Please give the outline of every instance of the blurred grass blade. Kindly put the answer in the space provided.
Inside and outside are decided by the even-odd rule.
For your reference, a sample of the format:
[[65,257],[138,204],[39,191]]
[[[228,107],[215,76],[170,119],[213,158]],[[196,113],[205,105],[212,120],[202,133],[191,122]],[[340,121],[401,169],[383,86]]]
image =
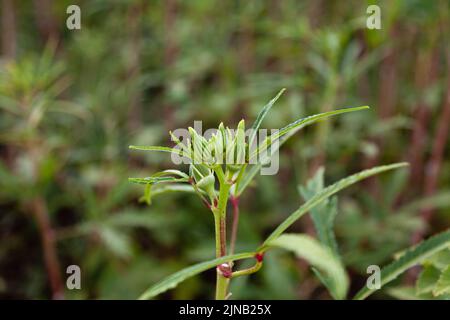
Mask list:
[[244,253],[226,256],[222,257],[212,260],[200,263],[181,270],[173,274],[151,287],[146,291],[138,298],[141,300],[145,300],[150,299],[155,296],[168,290],[176,287],[180,283],[185,280],[200,273],[226,262],[239,260],[253,257],[255,253],[251,252],[252,253]]
[[336,299],[345,299],[349,285],[349,280],[344,267],[337,257],[332,252],[330,249],[320,244],[318,241],[311,237],[306,235],[289,234],[285,234],[268,243],[268,246],[282,248],[294,252],[297,257],[305,259],[313,266],[319,269],[327,275],[325,277],[321,274],[320,278],[328,288],[332,296]]
[[[397,260],[381,269],[381,287],[395,279],[401,274],[410,268],[420,263],[425,259],[438,252],[449,247],[450,245],[450,229],[444,232],[429,238],[418,245],[409,249]],[[359,300],[364,299],[373,293],[377,289],[369,289],[366,285],[355,295],[354,299]]]
[[264,246],[278,237],[304,214],[321,203],[323,201],[343,189],[361,180],[382,172],[394,169],[408,165],[407,163],[397,163],[395,164],[381,166],[362,171],[345,178],[330,186],[324,189],[302,205],[299,209],[294,212],[282,223],[275,229],[263,244]]
[[279,98],[284,92],[287,89],[283,88],[279,92],[271,101],[265,105],[258,115],[255,121],[252,126],[252,130],[251,135],[248,141],[249,141],[249,146],[251,146],[253,142],[262,123],[262,122],[272,107]]
[[130,144],[129,149],[144,151],[155,151],[164,152],[173,153],[188,157],[181,149],[177,149],[168,147],[156,146],[139,146],[131,145]]
[[421,198],[415,200],[403,206],[396,211],[399,213],[408,213],[417,212],[424,209],[428,208],[432,208],[437,209],[450,207],[450,190],[441,190],[433,195]]
[[102,242],[109,251],[118,257],[125,259],[131,258],[132,253],[132,241],[130,237],[125,232],[121,231],[117,228],[114,228],[110,226],[104,225],[96,229],[100,238]]
[[189,180],[186,178],[164,177],[147,177],[145,178],[128,178],[129,181],[134,183],[141,184],[154,184],[164,182],[186,182]]

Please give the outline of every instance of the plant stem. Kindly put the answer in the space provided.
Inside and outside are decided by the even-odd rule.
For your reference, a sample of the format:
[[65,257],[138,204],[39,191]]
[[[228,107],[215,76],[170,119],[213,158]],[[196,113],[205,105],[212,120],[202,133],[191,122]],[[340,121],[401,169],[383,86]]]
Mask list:
[[229,283],[229,278],[224,277],[220,270],[218,269],[217,268],[216,287],[216,294],[215,299],[218,300],[225,300],[227,296],[227,294]]
[[31,201],[31,211],[38,226],[40,234],[44,260],[52,293],[52,299],[64,299],[63,281],[60,272],[60,263],[57,254],[54,233],[51,225],[45,200],[41,197],[37,197]]
[[255,273],[261,269],[262,265],[262,261],[257,261],[255,265],[249,268],[233,272],[232,277],[233,278],[245,275],[249,275]]
[[[212,209],[214,215],[215,225],[216,253],[216,257],[226,256],[226,208],[228,200],[231,183],[229,182],[227,176],[227,179],[220,179],[220,183],[219,198],[217,206]],[[221,270],[217,267],[216,290],[216,300],[224,300],[226,297],[229,283],[229,279],[225,277]]]
[[[60,263],[57,252],[55,233],[50,220],[47,203],[44,197],[38,196],[31,200],[29,205],[31,212],[38,227],[41,238],[41,244],[43,253],[43,257],[52,293],[52,299],[64,299],[64,287],[61,272]],[[33,160],[32,164],[33,166],[33,174],[36,178],[39,173],[39,158],[38,147],[30,142],[27,150],[29,158]]]
[[216,254],[216,258],[220,257],[221,255],[221,244],[220,225],[220,214],[216,211],[213,209],[214,220],[215,228],[215,240]]

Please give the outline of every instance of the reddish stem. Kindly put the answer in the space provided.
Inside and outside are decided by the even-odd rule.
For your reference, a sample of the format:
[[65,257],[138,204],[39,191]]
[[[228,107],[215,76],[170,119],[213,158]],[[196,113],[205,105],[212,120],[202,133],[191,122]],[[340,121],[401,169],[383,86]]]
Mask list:
[[46,203],[41,197],[36,197],[31,203],[32,214],[33,214],[40,231],[44,260],[52,292],[52,299],[63,299],[64,297],[63,284],[60,272],[60,264],[57,256],[54,232],[51,226]]
[[[424,192],[425,196],[430,196],[434,195],[437,189],[439,176],[441,170],[445,148],[448,140],[448,136],[450,125],[450,84],[449,82],[447,89],[446,95],[442,112],[440,115],[433,144],[432,153],[430,159],[427,164],[425,169],[426,171],[424,185]],[[430,207],[422,209],[421,213],[421,217],[424,222],[427,223],[431,220],[433,213],[433,209]],[[420,230],[414,235],[413,240],[415,244],[423,238],[423,230]]]
[[[43,257],[50,284],[53,299],[64,299],[64,290],[62,277],[60,271],[60,264],[57,252],[55,236],[55,233],[51,225],[46,199],[41,196],[37,196],[29,202],[30,210],[38,226],[41,238]],[[33,172],[36,177],[38,175],[39,165],[38,160],[39,158],[38,145],[34,145],[30,140],[28,147],[28,155],[33,161]]]
[[[410,183],[413,185],[421,185],[424,181],[424,172],[425,154],[424,150],[426,146],[427,138],[427,128],[429,125],[431,111],[430,107],[422,97],[418,102],[414,115],[415,121],[408,153],[408,159],[410,163]],[[439,69],[437,64],[439,51],[437,50],[419,53],[417,60],[416,67],[417,71],[416,76],[416,88],[421,92],[425,92],[425,90],[435,83],[437,74]]]
[[[432,196],[436,192],[438,185],[438,180],[442,165],[445,148],[447,143],[450,126],[450,80],[447,86],[446,96],[444,99],[444,104],[442,112],[440,115],[433,144],[431,157],[425,168],[424,187],[424,196]],[[427,225],[432,218],[433,214],[433,208],[428,207],[421,210],[421,219]],[[421,241],[424,236],[424,230],[420,229],[415,232],[412,237],[412,242],[415,244]],[[406,279],[406,283],[412,283],[417,276],[418,271],[416,268],[410,270]],[[449,64],[448,66],[450,72],[450,53],[447,60]]]

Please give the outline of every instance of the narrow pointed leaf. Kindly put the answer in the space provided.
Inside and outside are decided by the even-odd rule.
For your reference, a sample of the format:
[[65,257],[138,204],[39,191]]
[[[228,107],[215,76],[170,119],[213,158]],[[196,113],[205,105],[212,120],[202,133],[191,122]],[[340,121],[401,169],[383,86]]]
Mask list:
[[172,169],[168,169],[154,175],[153,176],[170,175],[174,175],[179,176],[179,177],[188,179],[190,177],[187,174],[179,170]]
[[343,189],[361,180],[382,172],[406,166],[408,163],[398,163],[394,164],[381,166],[362,171],[345,178],[330,186],[324,189],[302,205],[299,209],[294,212],[282,223],[274,230],[264,243],[263,246],[272,241],[279,236],[296,221],[307,212],[318,205],[323,201]]
[[249,170],[247,170],[247,173],[243,175],[243,176],[237,189],[236,196],[240,196],[242,193],[248,186],[256,175],[261,169],[261,164],[257,164],[252,166],[251,166]]
[[286,137],[279,142],[279,146],[281,146],[282,142],[287,139],[294,134],[299,130],[313,123],[326,118],[337,115],[345,113],[363,110],[370,108],[367,106],[360,106],[362,107],[357,107],[340,109],[318,114],[299,119],[288,125],[282,128],[276,133],[266,138],[266,139],[255,151],[250,157],[253,157],[265,150],[276,140]]
[[178,284],[187,279],[200,273],[226,262],[234,261],[253,257],[255,253],[242,253],[240,254],[230,255],[197,264],[181,270],[173,274],[151,287],[146,291],[138,298],[141,300],[145,300],[149,299],[170,289],[175,288]]
[[[277,148],[271,151],[271,155],[284,144],[290,137],[303,128],[320,120],[336,115],[344,113],[367,109],[370,107],[364,106],[360,107],[341,109],[315,115],[300,119],[287,126],[280,130],[278,134],[282,131],[284,132],[283,137],[279,142]],[[254,165],[247,173],[242,180],[236,193],[237,196],[241,195],[242,193],[250,183],[261,168],[262,166],[261,161],[258,161],[258,164]],[[250,158],[264,150],[259,150],[259,147],[266,149],[270,145],[267,140],[266,144],[264,142],[253,152]],[[279,139],[282,136],[278,136]]]
[[185,182],[189,180],[186,178],[165,177],[147,177],[145,178],[128,178],[129,181],[134,183],[147,185],[148,184],[154,184],[164,182]]
[[185,156],[190,156],[185,154],[184,154],[182,150],[168,147],[156,146],[138,146],[132,145],[128,147],[130,148],[129,149],[144,151],[155,151],[164,152],[173,153]]
[[256,136],[257,132],[261,126],[262,122],[272,107],[279,98],[284,92],[287,89],[283,88],[279,92],[271,101],[265,105],[258,115],[255,121],[252,126],[252,130],[251,135],[249,139],[249,145],[251,146],[252,143]]

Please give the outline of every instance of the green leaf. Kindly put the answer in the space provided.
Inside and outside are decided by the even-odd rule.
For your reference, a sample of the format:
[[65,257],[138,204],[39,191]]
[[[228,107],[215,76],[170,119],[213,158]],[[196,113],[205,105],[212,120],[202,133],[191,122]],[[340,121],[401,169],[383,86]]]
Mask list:
[[422,296],[418,296],[414,287],[410,286],[399,286],[397,287],[393,287],[388,289],[387,292],[389,295],[397,299],[402,300],[428,300]]
[[[150,177],[142,178],[129,178],[128,180],[134,183],[147,185],[146,186],[143,196],[139,200],[140,202],[144,202],[150,205],[152,196],[153,195],[152,188],[154,184],[163,183],[167,183],[186,182],[189,180],[189,176],[186,174],[178,170],[166,170],[159,172]],[[182,178],[171,177],[167,175],[174,175]]]
[[[324,201],[319,205],[311,209],[310,212],[319,240],[325,245],[329,247],[338,256],[338,248],[333,229],[334,225],[334,221],[337,214],[337,198],[333,197]],[[324,189],[324,168],[320,167],[313,177],[307,182],[306,187],[299,186],[299,191],[306,202]]]
[[282,128],[277,132],[266,138],[265,140],[250,157],[251,158],[255,156],[268,148],[274,141],[284,137],[279,143],[279,145],[276,149],[280,147],[282,143],[290,137],[301,129],[313,123],[326,118],[344,113],[352,112],[366,109],[370,108],[367,106],[361,106],[359,107],[347,108],[335,110],[306,117],[297,120],[286,126]]
[[288,228],[302,216],[328,198],[343,189],[359,181],[379,173],[409,165],[406,163],[397,163],[395,164],[381,166],[365,170],[347,177],[324,189],[302,205],[299,209],[294,212],[282,223],[275,229],[263,244],[264,247],[269,242],[273,240],[279,236]]
[[176,137],[172,132],[173,131],[169,131],[169,136],[170,134],[171,139],[176,145],[177,146],[182,150],[183,150],[185,154],[189,154],[190,152],[189,148]]
[[251,182],[261,168],[262,166],[261,164],[258,164],[254,165],[248,170],[246,174],[244,174],[238,186],[238,188],[235,196],[239,197],[242,193]]
[[262,122],[272,107],[279,98],[284,92],[287,89],[283,88],[279,92],[276,96],[265,105],[258,115],[255,121],[252,126],[252,130],[251,135],[248,141],[249,141],[249,146],[251,146],[253,142],[262,123]]
[[[303,118],[296,121],[285,127],[278,132],[279,135],[282,131],[284,132],[283,137],[279,142],[276,148],[273,149],[271,153],[275,152],[278,149],[293,135],[301,129],[320,120],[336,115],[349,112],[357,111],[370,108],[366,106],[361,107],[349,108],[336,110],[315,115]],[[257,165],[256,163],[247,173],[242,180],[237,191],[236,195],[239,197],[242,193],[250,183],[254,177],[263,166],[260,160]],[[263,143],[265,149],[270,145],[267,139]],[[262,151],[258,147],[255,152],[257,154]],[[282,136],[278,135],[278,139]]]
[[128,178],[129,181],[134,183],[147,185],[150,184],[154,184],[164,182],[185,182],[189,180],[186,178],[165,177],[147,177],[145,178]]
[[144,151],[155,151],[164,152],[173,153],[187,157],[189,157],[190,156],[182,151],[184,150],[167,147],[157,146],[139,146],[131,145],[130,144],[129,149]]
[[142,294],[139,298],[141,300],[145,300],[150,299],[155,296],[168,290],[176,287],[180,283],[185,280],[200,273],[226,262],[234,261],[253,257],[255,253],[244,253],[226,256],[218,258],[208,261],[197,264],[181,270],[173,274],[151,287]]
[[172,169],[168,169],[158,173],[154,174],[153,177],[157,176],[170,175],[174,175],[179,176],[179,177],[188,179],[190,177],[187,174],[179,170]]
[[144,194],[140,199],[139,197],[139,202],[144,202],[148,205],[151,205],[152,193],[152,184],[147,184],[145,187]]
[[[381,287],[388,283],[397,278],[397,277],[408,269],[420,263],[432,255],[450,246],[450,230],[449,230],[432,237],[409,249],[397,260],[382,268],[381,273]],[[354,299],[362,300],[372,294],[377,289],[369,289],[366,285],[355,295]]]
[[319,272],[319,277],[329,289],[332,296],[336,299],[344,299],[346,296],[349,284],[349,280],[344,267],[338,258],[334,255],[330,249],[320,244],[318,241],[311,237],[306,235],[288,234],[284,234],[268,243],[268,246],[282,248],[294,252],[297,257],[305,259],[313,266],[321,270],[326,276]]
[[449,249],[440,251],[435,254],[428,259],[427,258],[426,263],[431,264],[442,271],[447,268],[450,264],[450,246]]
[[172,192],[182,192],[195,193],[195,189],[191,185],[185,184],[169,184],[167,185],[161,185],[154,188],[153,187],[152,193],[152,197],[162,194]]
[[430,265],[429,266],[425,266],[421,273],[420,274],[416,282],[416,292],[418,295],[421,294],[431,292],[439,278],[441,271],[436,268]]
[[445,294],[450,294],[450,264],[442,273],[439,278],[437,282],[433,291],[433,295],[435,296],[439,296]]

